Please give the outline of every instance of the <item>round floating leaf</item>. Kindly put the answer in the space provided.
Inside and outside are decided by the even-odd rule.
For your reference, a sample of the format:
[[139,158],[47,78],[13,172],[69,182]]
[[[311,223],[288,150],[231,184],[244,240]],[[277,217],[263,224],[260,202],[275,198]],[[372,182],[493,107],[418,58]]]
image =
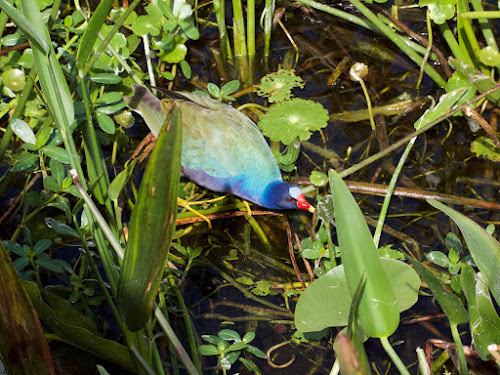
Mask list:
[[143,36],[149,33],[152,36],[158,36],[160,33],[161,25],[154,21],[154,17],[143,15],[135,19],[131,26],[133,31],[135,35]]
[[479,51],[478,55],[480,62],[488,66],[494,67],[495,66],[500,65],[500,53],[495,49],[493,47],[487,46]]
[[453,17],[455,13],[455,6],[456,0],[420,0],[419,5],[421,7],[427,6],[430,12],[430,18],[437,24],[442,24]]
[[312,184],[316,186],[325,186],[328,181],[328,179],[327,175],[321,172],[317,171],[312,171],[310,177],[309,177]]
[[261,116],[258,125],[262,132],[273,141],[279,141],[286,145],[292,144],[298,136],[302,142],[308,140],[313,132],[326,127],[329,118],[328,113],[321,104],[309,100],[299,99],[294,99],[278,104],[273,105],[265,115]]
[[271,73],[262,78],[261,83],[256,88],[255,92],[259,95],[264,97],[268,97],[269,102],[280,102],[291,99],[291,90],[296,87],[304,88],[304,84],[303,79],[295,75],[293,70],[280,70],[277,72]]
[[187,48],[184,44],[180,43],[177,43],[173,49],[163,54],[159,54],[162,60],[169,63],[178,63],[183,60],[185,59],[187,52]]

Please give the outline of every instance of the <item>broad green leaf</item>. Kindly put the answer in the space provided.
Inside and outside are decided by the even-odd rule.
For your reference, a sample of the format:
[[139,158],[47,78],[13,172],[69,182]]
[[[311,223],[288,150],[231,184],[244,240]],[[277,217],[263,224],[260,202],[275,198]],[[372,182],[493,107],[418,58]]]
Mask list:
[[206,356],[219,355],[219,353],[218,348],[212,345],[202,345],[198,347],[200,354]]
[[461,282],[464,293],[467,299],[468,307],[470,328],[475,347],[482,359],[486,361],[491,359],[491,355],[488,349],[489,345],[497,343],[500,337],[500,319],[495,309],[491,300],[487,285],[484,279],[480,273],[476,274],[471,266],[467,265],[462,265]]
[[122,82],[122,78],[118,75],[113,74],[109,73],[99,73],[91,76],[90,79],[93,82],[103,84],[117,84]]
[[32,167],[37,163],[38,159],[38,155],[32,153],[24,152],[17,158],[15,166],[11,168],[11,172],[17,172],[22,171],[28,169]]
[[419,0],[419,6],[422,7],[427,6],[430,12],[430,17],[436,24],[440,25],[454,17],[455,13],[455,8],[456,0]]
[[[339,265],[316,280],[304,291],[300,297],[295,310],[295,323],[299,331],[306,332],[319,331],[328,327],[340,327],[347,326],[352,300],[347,283],[343,264]],[[415,271],[405,263],[389,258],[380,258],[381,263],[387,275],[395,294],[400,313],[407,310],[417,302],[420,279]]]
[[242,340],[245,344],[247,344],[254,340],[256,335],[255,332],[251,331],[245,334]]
[[42,146],[41,150],[45,155],[57,161],[65,164],[69,164],[70,163],[67,151],[63,148],[55,146],[48,145],[43,147]]
[[468,315],[462,303],[458,297],[444,288],[443,284],[441,282],[429,269],[419,262],[406,255],[407,260],[409,260],[423,281],[428,285],[443,311],[451,323],[455,325],[466,323],[468,320]]
[[51,159],[49,163],[50,168],[52,175],[56,180],[59,185],[61,185],[62,184],[65,177],[65,170],[62,164],[54,159]]
[[471,150],[476,156],[481,157],[485,157],[490,160],[496,162],[500,161],[500,148],[496,147],[490,138],[486,137],[477,137],[471,144]]
[[267,355],[262,351],[256,347],[252,345],[247,345],[246,348],[246,350],[259,358],[263,359],[267,359]]
[[141,15],[133,21],[131,26],[134,33],[139,36],[143,36],[149,33],[152,36],[157,36],[160,34],[161,26],[152,16],[148,15]]
[[264,77],[262,79],[260,84],[256,86],[256,92],[258,96],[268,97],[269,102],[273,103],[278,102],[282,102],[286,100],[290,100],[292,96],[292,89],[296,87],[303,88],[305,84],[301,77],[296,76],[293,70],[281,70],[281,69],[276,72],[268,74]]
[[43,179],[44,188],[50,191],[58,193],[59,192],[62,190],[60,185],[57,181],[53,176],[48,176]]
[[142,328],[151,315],[154,300],[164,271],[165,263],[170,247],[173,231],[175,227],[177,210],[177,200],[180,172],[182,145],[182,132],[180,111],[174,106],[159,135],[147,166],[141,185],[129,225],[129,239],[127,243],[120,278],[118,294],[118,306],[124,317],[128,327],[133,331]]
[[96,115],[96,119],[99,126],[102,130],[108,134],[114,134],[116,130],[115,124],[113,119],[109,116],[103,113],[97,111]]
[[455,222],[460,229],[466,241],[469,250],[475,263],[485,278],[494,297],[497,303],[500,303],[500,279],[499,275],[500,265],[500,243],[475,222],[463,215],[441,203],[434,200],[428,200],[429,204],[445,213]]
[[36,142],[36,138],[34,133],[30,126],[25,122],[22,120],[18,118],[14,118],[11,122],[11,126],[13,131],[23,142],[31,144],[35,144]]
[[354,294],[362,277],[366,277],[366,283],[359,305],[359,322],[365,333],[371,337],[388,337],[396,330],[399,324],[399,308],[391,284],[383,268],[370,232],[363,216],[356,201],[339,175],[332,170],[329,175],[330,183],[332,189],[333,201],[337,226],[337,233],[340,250],[350,294]]
[[0,241],[0,304],[2,312],[0,316],[0,355],[8,374],[57,374],[50,350],[38,317],[19,276],[3,244]]
[[101,105],[109,105],[115,103],[116,103],[122,100],[123,96],[120,92],[116,92],[110,91],[112,92],[107,92],[96,100],[96,104]]
[[80,238],[76,231],[71,228],[70,226],[55,219],[46,216],[45,220],[46,226],[54,230],[58,233],[64,235],[71,236],[76,238]]
[[35,256],[40,254],[46,250],[51,246],[52,242],[50,239],[44,239],[37,241],[37,243],[33,246],[34,254]]
[[[453,58],[449,58],[449,63],[454,69],[458,71],[471,83],[475,86],[480,93],[483,93],[489,90],[494,88],[498,83],[488,76],[472,67],[464,62]],[[500,103],[500,94],[499,90],[497,90],[487,95],[488,99],[498,106]]]
[[105,24],[106,18],[113,4],[114,0],[102,0],[94,11],[92,16],[85,29],[83,36],[81,37],[77,53],[77,65],[78,69],[82,69],[93,50],[94,45],[99,36],[99,32],[103,24]]
[[448,113],[456,104],[462,98],[464,94],[467,90],[466,88],[460,88],[456,90],[445,94],[441,96],[437,105],[431,107],[415,122],[414,126],[417,130],[440,117]]
[[490,46],[486,46],[488,47],[483,48],[479,51],[478,55],[480,62],[488,66],[493,67],[500,65],[500,54],[497,49],[494,48]]
[[437,251],[432,251],[427,254],[426,257],[428,260],[441,267],[447,267],[451,265],[450,259],[444,253]]
[[313,132],[325,127],[329,119],[327,110],[319,103],[314,102],[310,100],[298,99],[293,99],[281,103],[272,105],[267,113],[260,117],[258,125],[264,135],[268,137],[273,141],[279,141],[286,145],[292,144],[298,136],[302,142],[309,139]]
[[240,342],[242,341],[241,337],[236,331],[229,329],[224,329],[218,332],[218,336],[222,339],[228,341],[232,340],[236,342]]
[[[82,323],[83,316],[66,304],[59,303],[53,308],[44,302],[41,297],[40,292],[36,284],[29,282],[24,282],[24,286],[34,306],[39,317],[50,329],[67,343],[109,361],[117,364],[124,368],[132,371],[135,370],[134,362],[129,352],[128,348],[113,341],[104,339],[92,333],[88,323]],[[74,311],[65,311],[69,309]]]

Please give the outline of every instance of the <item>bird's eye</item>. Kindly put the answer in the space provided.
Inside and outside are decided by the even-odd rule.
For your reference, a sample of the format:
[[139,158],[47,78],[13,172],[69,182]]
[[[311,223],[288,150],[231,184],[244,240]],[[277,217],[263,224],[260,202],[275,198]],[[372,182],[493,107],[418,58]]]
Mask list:
[[287,198],[286,199],[287,202],[292,202],[293,200],[293,198],[291,197],[289,197]]

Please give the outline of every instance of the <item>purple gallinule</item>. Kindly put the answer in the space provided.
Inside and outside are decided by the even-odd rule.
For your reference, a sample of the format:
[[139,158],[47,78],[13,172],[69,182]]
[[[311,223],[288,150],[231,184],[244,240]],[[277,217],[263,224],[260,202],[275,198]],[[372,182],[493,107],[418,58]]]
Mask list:
[[129,107],[139,113],[155,136],[157,136],[166,118],[166,113],[173,103],[179,106],[182,118],[183,134],[182,161],[182,173],[196,183],[213,191],[230,193],[269,209],[294,209],[299,208],[313,213],[314,209],[304,196],[300,188],[295,184],[283,182],[279,168],[269,146],[257,126],[247,117],[232,107],[213,99],[195,94],[167,91],[168,99],[159,100],[143,86],[131,85],[136,96],[124,98]]

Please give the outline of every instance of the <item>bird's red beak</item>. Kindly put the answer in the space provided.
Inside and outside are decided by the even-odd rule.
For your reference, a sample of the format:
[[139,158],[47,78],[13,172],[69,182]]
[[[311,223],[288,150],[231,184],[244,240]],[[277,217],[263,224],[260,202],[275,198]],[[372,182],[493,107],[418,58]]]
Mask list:
[[303,194],[300,194],[296,199],[298,208],[309,211],[309,212],[313,213],[315,212],[315,208],[307,201]]

